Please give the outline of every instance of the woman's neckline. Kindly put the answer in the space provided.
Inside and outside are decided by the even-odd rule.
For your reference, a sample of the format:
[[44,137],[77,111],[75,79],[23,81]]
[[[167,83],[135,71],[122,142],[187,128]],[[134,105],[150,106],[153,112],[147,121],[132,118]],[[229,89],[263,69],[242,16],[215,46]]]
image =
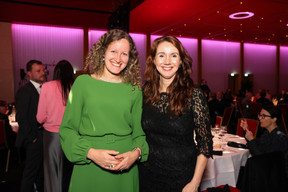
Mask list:
[[101,76],[99,78],[95,76],[97,75],[93,74],[90,74],[89,76],[93,79],[97,80],[101,82],[109,83],[116,84],[123,84],[122,80],[121,83],[120,81],[118,82],[110,81],[106,79]]

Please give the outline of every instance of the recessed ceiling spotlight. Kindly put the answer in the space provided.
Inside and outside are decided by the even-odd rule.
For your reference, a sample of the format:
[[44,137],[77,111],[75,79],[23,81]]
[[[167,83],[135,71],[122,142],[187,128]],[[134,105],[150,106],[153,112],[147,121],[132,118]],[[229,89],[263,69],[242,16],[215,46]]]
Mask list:
[[254,14],[253,12],[238,12],[236,13],[230,14],[229,17],[231,19],[244,19],[249,18],[255,15]]

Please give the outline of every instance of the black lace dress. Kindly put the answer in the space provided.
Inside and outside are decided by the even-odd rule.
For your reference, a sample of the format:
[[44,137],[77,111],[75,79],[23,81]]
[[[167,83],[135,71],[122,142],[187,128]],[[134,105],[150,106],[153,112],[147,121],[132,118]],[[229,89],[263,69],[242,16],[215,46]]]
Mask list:
[[[187,107],[187,111],[184,115],[177,117],[170,117],[169,108],[169,99],[167,93],[161,93],[159,102],[153,105],[153,109],[150,108],[150,104],[143,103],[142,123],[143,129],[146,134],[146,138],[149,145],[149,152],[148,161],[140,164],[139,168],[140,184],[140,192],[181,192],[184,186],[192,180],[198,154],[202,154],[211,158],[213,149],[212,138],[210,127],[209,111],[204,94],[198,88],[194,88],[192,99],[191,103]],[[194,132],[195,130],[197,146],[194,141]]]

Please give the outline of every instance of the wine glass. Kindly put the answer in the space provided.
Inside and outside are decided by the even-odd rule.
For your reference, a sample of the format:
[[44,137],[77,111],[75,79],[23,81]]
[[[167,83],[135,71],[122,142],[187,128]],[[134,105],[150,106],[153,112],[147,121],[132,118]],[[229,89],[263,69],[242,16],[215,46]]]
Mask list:
[[221,132],[224,136],[227,132],[227,126],[221,126]]

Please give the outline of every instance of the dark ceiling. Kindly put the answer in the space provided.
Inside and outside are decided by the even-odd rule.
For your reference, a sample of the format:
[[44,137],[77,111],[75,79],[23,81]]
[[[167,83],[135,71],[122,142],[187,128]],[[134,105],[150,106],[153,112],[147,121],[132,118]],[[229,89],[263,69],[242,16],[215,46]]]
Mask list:
[[[130,0],[130,32],[134,32],[163,35],[168,34],[177,36],[230,41],[282,45],[288,46],[288,0],[189,0]],[[108,20],[109,16],[121,5],[129,0],[41,0],[20,0],[16,1],[10,0],[0,0],[0,21],[52,25],[57,25],[79,27],[89,27],[103,29],[107,29]],[[229,15],[236,12],[245,12],[247,11],[252,12],[256,15],[247,19],[229,19]]]

